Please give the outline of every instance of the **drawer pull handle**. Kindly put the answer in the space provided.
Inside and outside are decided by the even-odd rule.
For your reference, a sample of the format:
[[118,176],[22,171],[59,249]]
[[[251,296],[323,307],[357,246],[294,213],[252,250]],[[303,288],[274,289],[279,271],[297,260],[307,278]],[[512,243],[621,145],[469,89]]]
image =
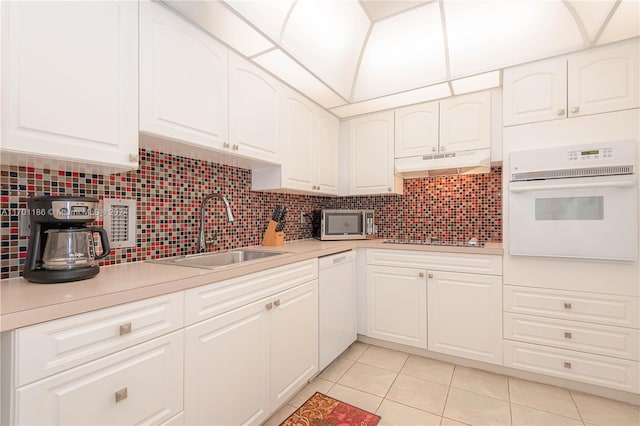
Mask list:
[[576,107],[572,107],[571,110],[572,113],[578,113],[580,110],[579,106],[574,106]]
[[422,272],[420,272],[419,275],[420,278],[422,278],[426,275]]
[[564,308],[567,309],[572,309],[572,304],[570,303],[566,303],[565,301],[564,306]]
[[570,332],[564,332],[564,337],[568,339],[571,339],[572,337],[572,333]]
[[120,336],[122,336],[131,333],[132,329],[132,327],[131,322],[119,326],[121,327],[119,329],[119,331]]
[[564,362],[563,364],[564,368],[569,369],[573,368],[572,367],[572,364],[569,362]]
[[275,306],[276,307],[280,306],[280,300],[278,299],[273,302]]
[[126,387],[116,391],[115,395],[115,399],[116,403],[118,403],[128,398],[128,392]]
[[565,109],[558,109],[557,111],[557,115],[560,116],[564,116],[565,114]]
[[266,304],[266,309],[269,310],[273,308],[273,304],[274,303],[270,302]]
[[433,278],[433,274],[431,273],[429,273],[428,276],[428,278]]

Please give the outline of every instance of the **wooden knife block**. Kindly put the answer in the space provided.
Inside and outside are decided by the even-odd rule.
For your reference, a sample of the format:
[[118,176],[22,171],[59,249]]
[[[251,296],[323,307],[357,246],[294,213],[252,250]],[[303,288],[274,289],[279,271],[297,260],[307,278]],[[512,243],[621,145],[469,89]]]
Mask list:
[[284,231],[276,232],[276,227],[278,222],[270,220],[266,231],[263,238],[262,245],[265,246],[280,246],[284,245]]

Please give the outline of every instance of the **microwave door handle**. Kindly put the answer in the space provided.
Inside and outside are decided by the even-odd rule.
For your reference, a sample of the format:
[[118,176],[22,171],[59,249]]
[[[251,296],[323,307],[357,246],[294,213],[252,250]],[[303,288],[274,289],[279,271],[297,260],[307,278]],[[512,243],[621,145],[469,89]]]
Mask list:
[[513,193],[518,193],[541,190],[577,189],[599,188],[608,187],[617,187],[626,188],[636,186],[636,180],[623,180],[625,181],[605,182],[582,183],[578,184],[560,184],[538,185],[534,184],[530,185],[529,184],[515,187],[510,185],[509,191]]

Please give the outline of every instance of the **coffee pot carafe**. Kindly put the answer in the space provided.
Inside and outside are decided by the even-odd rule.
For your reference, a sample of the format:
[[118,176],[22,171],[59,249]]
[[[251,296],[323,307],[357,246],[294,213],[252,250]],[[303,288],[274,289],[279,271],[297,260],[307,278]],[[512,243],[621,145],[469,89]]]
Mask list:
[[99,273],[99,267],[96,260],[108,256],[110,250],[108,238],[105,229],[98,227],[86,227],[88,223],[96,220],[99,203],[97,199],[82,197],[44,196],[27,200],[30,217],[31,230],[24,273],[24,278],[32,282],[41,283],[57,283],[81,280],[93,277]]

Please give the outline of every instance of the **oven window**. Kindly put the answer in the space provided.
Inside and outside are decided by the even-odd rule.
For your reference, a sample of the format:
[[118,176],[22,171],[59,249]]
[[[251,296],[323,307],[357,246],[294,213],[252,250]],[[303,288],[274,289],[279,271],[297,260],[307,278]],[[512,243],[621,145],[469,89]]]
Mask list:
[[543,198],[539,198],[535,199],[535,220],[604,220],[604,196],[592,196],[590,197]]
[[358,235],[363,233],[362,215],[357,213],[341,214],[331,213],[333,214],[327,214],[325,218],[325,235],[348,235],[353,234]]

